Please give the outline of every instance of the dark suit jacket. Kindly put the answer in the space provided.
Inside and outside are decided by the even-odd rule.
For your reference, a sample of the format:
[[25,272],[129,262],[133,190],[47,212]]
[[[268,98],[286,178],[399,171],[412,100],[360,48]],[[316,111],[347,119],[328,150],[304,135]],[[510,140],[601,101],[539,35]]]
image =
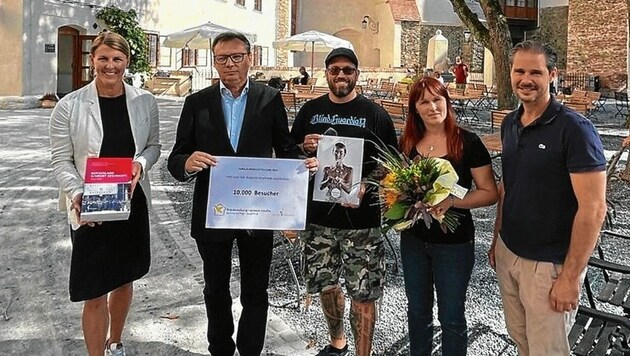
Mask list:
[[[250,81],[244,119],[236,153],[230,144],[221,103],[221,97],[218,83],[191,95],[186,98],[178,124],[176,141],[168,160],[168,170],[179,182],[188,180],[184,169],[187,158],[196,150],[219,156],[272,157],[274,150],[277,157],[284,158],[298,158],[301,151],[289,134],[287,116],[279,91],[270,87]],[[233,238],[234,230],[205,228],[209,174],[207,169],[195,175],[196,179],[194,191],[191,227],[191,236],[196,239],[201,238],[210,238],[216,241],[223,241]],[[270,234],[270,231],[255,231],[251,234]]]

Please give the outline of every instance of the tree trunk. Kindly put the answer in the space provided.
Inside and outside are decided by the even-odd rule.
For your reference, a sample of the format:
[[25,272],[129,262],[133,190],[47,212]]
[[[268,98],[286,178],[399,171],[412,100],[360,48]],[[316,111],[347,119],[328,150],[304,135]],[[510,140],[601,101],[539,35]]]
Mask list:
[[498,99],[498,109],[514,109],[517,104],[517,99],[512,91],[510,77],[510,71],[509,52],[512,46],[511,36],[508,24],[498,0],[478,0],[485,15],[487,27],[479,20],[477,14],[471,11],[467,5],[465,0],[450,0],[456,13],[464,24],[482,44],[485,47],[493,54],[495,67],[495,77]]

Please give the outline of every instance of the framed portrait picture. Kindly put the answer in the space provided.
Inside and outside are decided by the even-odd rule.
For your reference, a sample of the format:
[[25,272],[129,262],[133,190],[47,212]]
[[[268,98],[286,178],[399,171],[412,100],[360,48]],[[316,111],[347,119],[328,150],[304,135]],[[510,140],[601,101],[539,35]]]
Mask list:
[[317,157],[320,163],[320,168],[317,172],[315,178],[315,186],[313,192],[313,200],[317,201],[338,203],[359,204],[358,194],[362,177],[363,151],[364,140],[360,138],[355,138],[336,136],[330,136],[324,135],[318,144]]

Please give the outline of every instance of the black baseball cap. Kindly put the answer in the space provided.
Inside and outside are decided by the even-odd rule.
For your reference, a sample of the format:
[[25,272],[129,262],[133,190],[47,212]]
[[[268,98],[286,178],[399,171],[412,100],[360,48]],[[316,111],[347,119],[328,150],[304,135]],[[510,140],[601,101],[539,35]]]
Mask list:
[[353,50],[347,48],[341,47],[340,48],[336,48],[331,51],[327,56],[325,60],[325,66],[328,67],[328,66],[333,59],[337,57],[345,57],[351,61],[355,66],[356,67],[358,67],[358,60]]

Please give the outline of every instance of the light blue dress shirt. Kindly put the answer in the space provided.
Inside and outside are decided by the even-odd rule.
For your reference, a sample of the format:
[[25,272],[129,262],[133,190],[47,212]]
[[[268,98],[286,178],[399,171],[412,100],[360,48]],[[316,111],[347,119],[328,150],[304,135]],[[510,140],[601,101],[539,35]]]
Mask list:
[[221,102],[228,135],[232,146],[235,152],[238,146],[240,134],[244,119],[244,114],[246,106],[249,88],[249,79],[239,97],[235,98],[227,87],[221,81],[220,84]]

